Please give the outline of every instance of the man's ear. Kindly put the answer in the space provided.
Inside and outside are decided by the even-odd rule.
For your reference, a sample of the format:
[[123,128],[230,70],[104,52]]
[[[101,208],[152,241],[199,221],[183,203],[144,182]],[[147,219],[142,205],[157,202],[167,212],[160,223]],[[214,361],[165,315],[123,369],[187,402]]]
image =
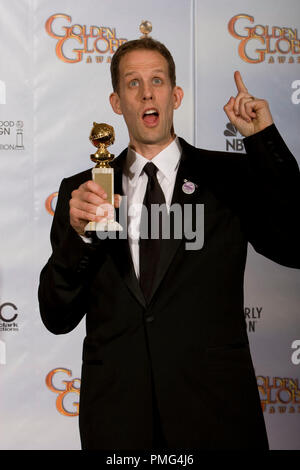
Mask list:
[[121,109],[120,100],[120,99],[117,93],[116,92],[112,92],[114,93],[111,93],[110,98],[109,96],[110,103],[114,112],[117,114],[121,115],[123,114]]
[[173,90],[174,104],[174,109],[178,109],[181,104],[184,94],[183,90],[181,87],[177,86],[175,86]]

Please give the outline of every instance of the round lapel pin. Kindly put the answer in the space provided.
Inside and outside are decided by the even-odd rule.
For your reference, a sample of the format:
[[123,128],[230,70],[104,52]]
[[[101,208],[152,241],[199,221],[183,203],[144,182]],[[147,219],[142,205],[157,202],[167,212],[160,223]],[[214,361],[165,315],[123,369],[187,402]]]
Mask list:
[[182,186],[182,189],[185,194],[190,194],[194,193],[196,187],[194,183],[190,181],[184,180],[184,182]]

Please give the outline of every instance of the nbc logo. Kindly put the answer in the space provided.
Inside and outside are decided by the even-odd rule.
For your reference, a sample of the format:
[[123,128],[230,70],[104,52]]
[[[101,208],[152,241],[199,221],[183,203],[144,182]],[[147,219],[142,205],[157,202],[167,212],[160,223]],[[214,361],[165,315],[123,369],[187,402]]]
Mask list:
[[230,122],[228,122],[225,129],[224,134],[227,137],[231,137],[231,139],[226,139],[226,151],[238,151],[240,152],[244,150],[243,138],[237,138],[238,136],[238,131],[234,125]]

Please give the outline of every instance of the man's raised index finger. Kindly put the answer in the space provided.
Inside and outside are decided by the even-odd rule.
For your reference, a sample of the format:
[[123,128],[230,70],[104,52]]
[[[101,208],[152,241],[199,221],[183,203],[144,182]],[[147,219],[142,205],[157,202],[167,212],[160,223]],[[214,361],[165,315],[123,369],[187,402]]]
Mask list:
[[234,78],[238,92],[243,92],[248,93],[248,91],[242,79],[241,75],[239,71],[235,71],[234,76]]

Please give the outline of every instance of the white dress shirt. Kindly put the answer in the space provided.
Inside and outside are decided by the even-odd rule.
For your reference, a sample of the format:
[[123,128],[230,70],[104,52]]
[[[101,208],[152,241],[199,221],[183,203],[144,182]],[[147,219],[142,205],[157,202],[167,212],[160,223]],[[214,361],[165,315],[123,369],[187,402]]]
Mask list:
[[167,208],[170,207],[181,154],[181,147],[177,136],[169,145],[156,156],[150,160],[139,154],[129,147],[123,174],[122,184],[124,196],[127,196],[128,222],[128,240],[134,267],[137,278],[139,278],[139,245],[140,227],[141,211],[148,181],[148,177],[143,171],[144,166],[150,161],[158,167],[157,178],[164,194]]

